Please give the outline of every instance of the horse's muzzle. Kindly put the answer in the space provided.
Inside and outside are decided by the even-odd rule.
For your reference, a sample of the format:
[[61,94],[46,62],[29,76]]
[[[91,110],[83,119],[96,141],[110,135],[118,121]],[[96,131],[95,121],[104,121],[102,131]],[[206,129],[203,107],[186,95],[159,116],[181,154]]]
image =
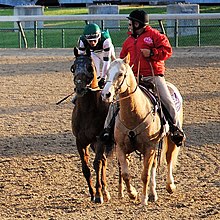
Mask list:
[[104,93],[102,90],[101,94],[102,100],[106,102],[111,102],[111,96],[112,98],[111,92]]
[[76,87],[75,90],[75,91],[78,97],[79,96],[80,97],[86,94],[88,89],[86,88],[78,87],[80,88]]

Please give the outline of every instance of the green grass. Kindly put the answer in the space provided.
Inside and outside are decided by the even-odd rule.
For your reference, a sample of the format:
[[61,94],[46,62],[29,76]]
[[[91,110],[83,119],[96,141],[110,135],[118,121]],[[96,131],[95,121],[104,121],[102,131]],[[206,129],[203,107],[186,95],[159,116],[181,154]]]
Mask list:
[[[70,48],[76,45],[77,40],[82,32],[85,25],[84,21],[49,21],[44,23],[44,30],[38,31],[38,47],[53,48],[65,47]],[[0,48],[10,47],[14,48],[19,47],[19,40],[18,33],[10,30],[15,27],[13,22],[0,22]],[[201,29],[201,45],[220,45],[220,40],[218,36],[220,31],[220,27],[205,27]],[[50,7],[44,9],[44,15],[73,15],[88,14],[88,8],[74,8]],[[166,6],[159,6],[161,7],[153,6],[123,6],[119,5],[119,14],[129,14],[133,10],[138,8],[143,9],[150,14],[166,14]],[[114,31],[110,29],[111,36],[114,44],[116,47],[120,47],[127,36],[127,21],[120,21],[120,27],[121,27],[120,31]],[[185,37],[179,37],[179,46],[197,46],[197,36],[187,36]],[[200,6],[200,13],[220,13],[220,6]],[[34,32],[31,30],[25,30],[29,47],[34,47]],[[220,24],[219,20],[201,20],[201,26],[219,25]],[[0,9],[0,15],[13,15],[13,9]],[[158,23],[155,21],[149,23],[154,27],[159,29]],[[170,38],[171,45],[174,45],[174,39]],[[165,28],[166,26],[166,22],[164,22]],[[65,30],[63,33],[63,28]]]

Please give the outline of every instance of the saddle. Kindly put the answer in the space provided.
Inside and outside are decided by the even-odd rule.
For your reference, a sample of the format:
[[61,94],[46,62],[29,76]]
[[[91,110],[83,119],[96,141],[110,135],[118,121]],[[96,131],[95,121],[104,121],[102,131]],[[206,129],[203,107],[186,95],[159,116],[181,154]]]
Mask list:
[[154,111],[155,113],[158,112],[161,122],[161,132],[163,128],[167,121],[167,116],[163,113],[168,111],[164,110],[165,108],[160,101],[158,96],[156,92],[156,88],[154,82],[153,84],[152,80],[144,81],[146,80],[142,79],[139,82],[139,86],[141,90],[145,93],[148,98],[149,96],[149,98],[152,103],[154,107]]

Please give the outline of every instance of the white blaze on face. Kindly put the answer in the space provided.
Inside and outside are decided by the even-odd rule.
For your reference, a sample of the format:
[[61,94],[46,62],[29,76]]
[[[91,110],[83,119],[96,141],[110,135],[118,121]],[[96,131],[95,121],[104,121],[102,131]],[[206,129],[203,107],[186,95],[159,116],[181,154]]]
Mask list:
[[119,71],[117,67],[119,65],[113,65],[115,66],[110,66],[110,68],[108,72],[108,75],[107,80],[105,86],[102,91],[102,98],[103,100],[108,102],[112,102],[115,94],[115,88],[114,86],[117,80],[117,76],[118,72]]

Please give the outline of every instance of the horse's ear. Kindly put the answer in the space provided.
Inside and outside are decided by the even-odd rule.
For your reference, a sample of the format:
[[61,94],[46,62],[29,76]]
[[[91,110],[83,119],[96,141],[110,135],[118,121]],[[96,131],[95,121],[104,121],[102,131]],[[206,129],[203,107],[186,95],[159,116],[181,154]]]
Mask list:
[[126,54],[128,55],[122,60],[127,64],[131,63],[130,62],[130,53]]
[[89,58],[91,56],[91,52],[89,48],[87,48],[86,50],[86,54]]
[[78,50],[75,46],[73,50],[75,56],[76,58],[79,54]]

